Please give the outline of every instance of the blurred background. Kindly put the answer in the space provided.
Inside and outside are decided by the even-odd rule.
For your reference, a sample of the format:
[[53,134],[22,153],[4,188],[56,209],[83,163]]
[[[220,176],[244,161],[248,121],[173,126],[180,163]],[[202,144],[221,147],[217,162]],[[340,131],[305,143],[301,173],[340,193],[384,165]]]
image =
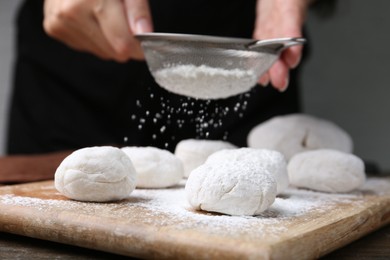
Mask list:
[[[390,74],[390,19],[388,12],[390,8],[390,1],[384,0],[369,1],[361,0],[345,0],[337,2],[336,9],[331,16],[324,17],[316,12],[310,11],[306,28],[309,36],[310,54],[303,66],[302,80],[302,99],[304,112],[310,114],[333,121],[347,131],[353,138],[355,145],[355,154],[368,161],[375,163],[384,171],[390,171],[390,100],[390,88],[388,83]],[[4,154],[6,119],[10,90],[13,55],[13,44],[14,30],[13,25],[17,8],[22,0],[2,0],[0,6],[0,155]]]

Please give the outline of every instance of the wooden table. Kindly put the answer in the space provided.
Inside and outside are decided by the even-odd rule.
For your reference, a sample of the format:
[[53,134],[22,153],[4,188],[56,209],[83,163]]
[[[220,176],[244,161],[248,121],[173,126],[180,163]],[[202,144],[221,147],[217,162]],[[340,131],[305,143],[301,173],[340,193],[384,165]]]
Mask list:
[[[0,233],[0,259],[51,259],[55,258],[60,260],[69,259],[130,259],[126,257],[93,250],[41,240],[5,233]],[[350,244],[322,258],[323,260],[338,259],[352,260],[361,259],[390,259],[390,225],[385,227]]]

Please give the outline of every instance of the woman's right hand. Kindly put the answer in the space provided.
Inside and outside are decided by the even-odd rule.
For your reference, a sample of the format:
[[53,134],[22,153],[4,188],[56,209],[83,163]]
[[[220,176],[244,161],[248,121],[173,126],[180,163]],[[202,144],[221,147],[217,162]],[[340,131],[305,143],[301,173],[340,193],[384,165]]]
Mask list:
[[64,43],[74,49],[91,53],[103,59],[124,62],[130,59],[144,59],[143,52],[138,41],[134,38],[134,34],[149,32],[153,31],[151,18],[148,1],[146,0],[45,0],[44,9],[44,28],[48,35]]
[[[255,39],[267,39],[289,37],[302,37],[302,30],[308,7],[313,0],[258,0],[257,5],[257,16],[255,25],[254,36]],[[294,46],[285,50],[277,61],[273,65],[267,73],[262,76],[259,82],[261,85],[265,86],[271,83],[274,87],[280,91],[284,91],[287,89],[289,81],[289,70],[293,69],[298,66],[301,58],[303,46]]]

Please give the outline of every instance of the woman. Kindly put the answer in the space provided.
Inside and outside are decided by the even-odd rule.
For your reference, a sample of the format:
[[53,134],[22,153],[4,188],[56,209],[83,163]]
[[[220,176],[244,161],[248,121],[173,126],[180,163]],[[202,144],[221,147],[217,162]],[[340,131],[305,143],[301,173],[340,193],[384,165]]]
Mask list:
[[[51,172],[44,173],[40,178],[51,178],[58,163],[69,151],[88,146],[103,145],[123,146],[127,145],[154,146],[173,150],[178,141],[188,138],[224,139],[240,146],[246,146],[246,136],[252,127],[273,116],[299,111],[296,72],[292,71],[290,78],[289,71],[298,65],[301,57],[302,47],[293,47],[285,51],[269,71],[258,81],[264,86],[271,82],[274,88],[255,87],[248,93],[225,99],[205,101],[197,100],[170,93],[159,87],[151,76],[143,59],[142,51],[133,34],[155,31],[160,32],[199,34],[260,39],[282,37],[300,37],[309,0],[251,0],[247,1],[199,0],[184,1],[176,0],[159,1],[155,0],[76,0],[69,1],[53,0],[29,0],[24,2],[18,17],[17,58],[9,126],[7,150],[10,155],[56,153],[58,160],[52,160]],[[183,104],[190,106],[192,113],[183,112]],[[11,176],[1,172],[0,176]],[[20,181],[10,177],[10,181]],[[26,180],[33,177],[25,176]]]

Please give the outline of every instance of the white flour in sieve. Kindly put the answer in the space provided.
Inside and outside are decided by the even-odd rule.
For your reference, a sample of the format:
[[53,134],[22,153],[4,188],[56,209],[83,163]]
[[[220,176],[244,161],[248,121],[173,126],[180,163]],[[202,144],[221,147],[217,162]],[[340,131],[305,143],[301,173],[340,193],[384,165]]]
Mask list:
[[154,77],[158,84],[167,90],[174,93],[200,99],[216,99],[225,98],[246,92],[256,85],[258,79],[256,75],[253,71],[236,69],[229,70],[221,68],[215,68],[204,65],[199,66],[191,65],[180,65],[162,69],[154,73]]

